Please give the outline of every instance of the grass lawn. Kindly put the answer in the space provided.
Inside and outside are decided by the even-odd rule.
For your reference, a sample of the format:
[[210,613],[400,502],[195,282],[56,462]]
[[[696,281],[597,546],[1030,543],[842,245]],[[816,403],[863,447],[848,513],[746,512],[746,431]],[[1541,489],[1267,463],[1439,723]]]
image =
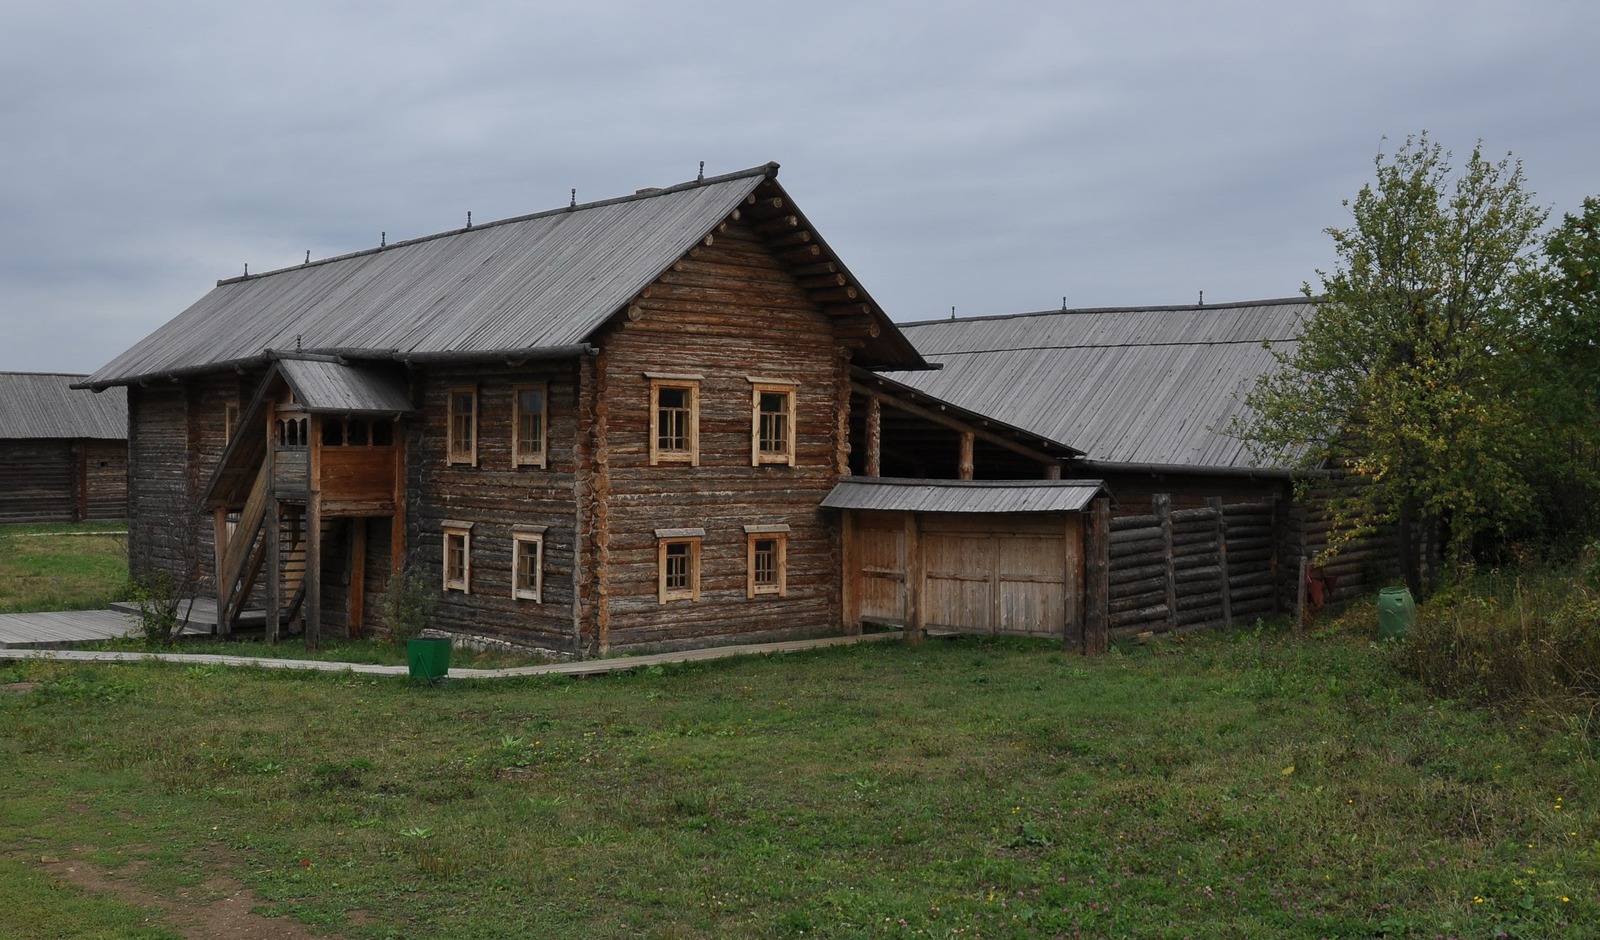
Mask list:
[[127,596],[128,574],[125,523],[91,522],[0,526],[0,613],[101,608]]
[[[173,906],[220,871],[298,929],[356,938],[555,936],[616,937],[1581,937],[1600,921],[1600,728],[1538,708],[1497,715],[1433,699],[1389,669],[1387,651],[1337,632],[1297,640],[1251,630],[1133,646],[1090,660],[1030,642],[931,640],[919,648],[890,644],[663,668],[585,679],[547,678],[415,687],[400,679],[156,665],[2,663],[0,719],[0,937],[174,937]],[[105,896],[56,874],[69,860],[134,886],[162,904]]]

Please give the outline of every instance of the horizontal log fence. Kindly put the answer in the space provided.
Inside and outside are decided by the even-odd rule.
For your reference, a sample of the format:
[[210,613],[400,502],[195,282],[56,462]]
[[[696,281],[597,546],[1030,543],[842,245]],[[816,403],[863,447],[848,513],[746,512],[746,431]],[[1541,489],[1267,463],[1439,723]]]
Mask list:
[[1119,516],[1109,520],[1105,606],[1107,627],[1114,634],[1168,631],[1183,628],[1221,625],[1274,613],[1280,608],[1276,556],[1278,513],[1272,502],[1223,505],[1220,499],[1208,500],[1207,506],[1174,511],[1168,495],[1156,494],[1151,513]]

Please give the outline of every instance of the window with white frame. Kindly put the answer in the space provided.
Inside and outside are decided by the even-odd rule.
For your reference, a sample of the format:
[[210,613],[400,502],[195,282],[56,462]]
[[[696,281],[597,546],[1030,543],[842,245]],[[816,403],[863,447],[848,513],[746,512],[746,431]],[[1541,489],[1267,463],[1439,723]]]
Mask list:
[[700,555],[704,530],[700,528],[657,529],[658,549],[658,601],[662,604],[681,600],[698,601],[700,594]]
[[449,388],[448,398],[447,464],[457,464],[476,465],[476,445],[478,398],[476,386]]
[[447,591],[453,590],[470,594],[471,568],[471,537],[472,523],[446,520],[443,524],[443,588]]
[[650,464],[673,463],[686,463],[698,466],[698,432],[700,375],[668,375],[646,373],[650,381]]
[[783,380],[747,377],[752,384],[752,465],[774,464],[793,465],[795,449],[795,383]]
[[544,555],[544,534],[547,527],[518,525],[513,527],[513,563],[512,594],[514,598],[542,603],[542,571]]
[[516,385],[513,391],[512,453],[514,466],[546,467],[547,385],[542,384]]
[[762,595],[784,596],[786,592],[786,546],[789,526],[785,524],[771,525],[748,525],[744,527],[747,539],[747,597],[752,598]]

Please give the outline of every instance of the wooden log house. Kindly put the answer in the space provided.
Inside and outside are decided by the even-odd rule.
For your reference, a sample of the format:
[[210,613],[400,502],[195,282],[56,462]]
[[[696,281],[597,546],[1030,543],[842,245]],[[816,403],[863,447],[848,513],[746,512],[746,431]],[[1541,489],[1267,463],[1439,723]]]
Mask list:
[[98,395],[70,387],[86,377],[81,374],[0,372],[0,523],[123,520],[127,514],[127,415],[125,394],[119,387]]
[[[1029,628],[1083,643],[1071,565],[1082,564],[1072,514],[1085,510],[1100,484],[1059,479],[1075,449],[873,378],[885,370],[920,371],[927,363],[816,232],[766,167],[463,229],[219,282],[215,290],[85,381],[86,387],[129,390],[133,572],[197,570],[218,598],[225,633],[251,604],[265,607],[269,633],[354,634],[380,629],[380,602],[397,572],[414,571],[439,590],[435,628],[585,655],[854,630],[875,612],[843,602],[860,547],[843,536],[864,504],[875,522],[899,514],[904,532],[926,532],[935,570],[939,532],[965,527],[986,560],[1013,517],[1037,516],[1057,561],[1026,575],[1054,585],[1023,590],[1013,568],[984,561],[983,575],[1012,606],[954,603],[991,630],[1033,616]],[[988,476],[1024,476],[1031,502],[987,507],[977,490],[946,492],[930,511],[864,496],[884,469],[978,483]],[[963,591],[960,573],[929,579],[933,591]],[[824,502],[844,480],[854,484],[832,507]]]

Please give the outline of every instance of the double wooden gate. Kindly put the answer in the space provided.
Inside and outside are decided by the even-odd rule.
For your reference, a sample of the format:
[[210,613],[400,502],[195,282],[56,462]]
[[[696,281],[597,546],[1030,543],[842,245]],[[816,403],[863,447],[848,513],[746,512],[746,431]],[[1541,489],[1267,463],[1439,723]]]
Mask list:
[[1063,637],[1075,641],[1081,636],[1083,601],[1082,523],[1080,514],[988,515],[851,512],[845,520],[845,620],[852,627],[864,621],[949,632]]

